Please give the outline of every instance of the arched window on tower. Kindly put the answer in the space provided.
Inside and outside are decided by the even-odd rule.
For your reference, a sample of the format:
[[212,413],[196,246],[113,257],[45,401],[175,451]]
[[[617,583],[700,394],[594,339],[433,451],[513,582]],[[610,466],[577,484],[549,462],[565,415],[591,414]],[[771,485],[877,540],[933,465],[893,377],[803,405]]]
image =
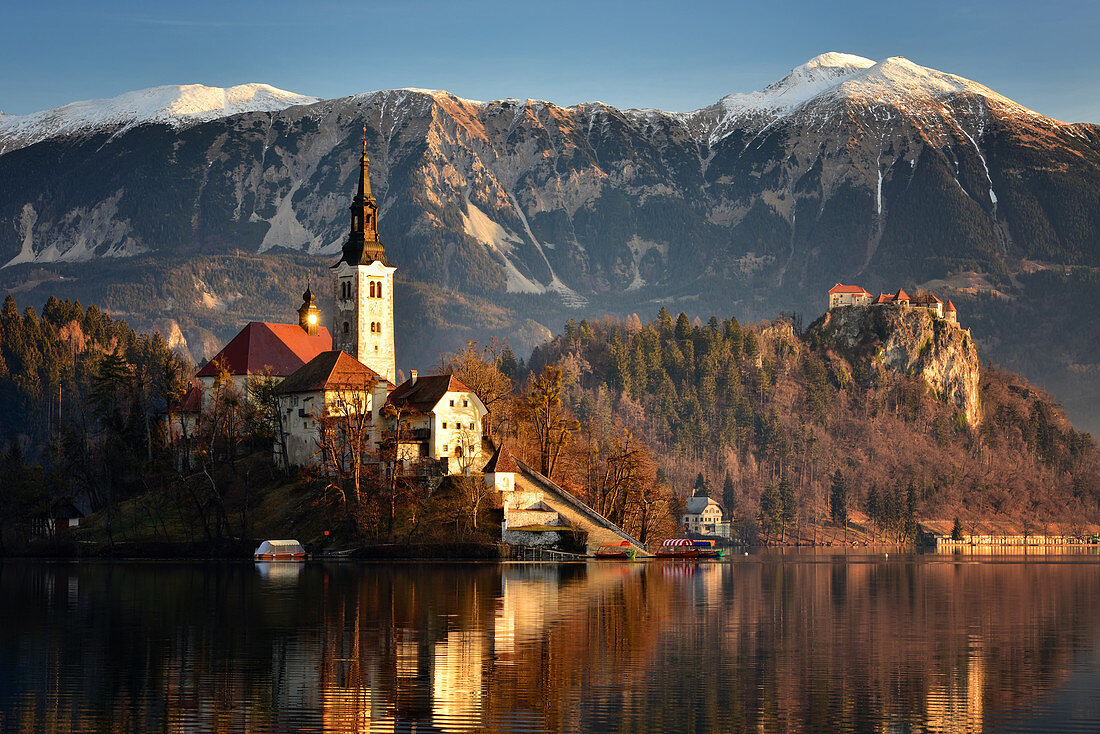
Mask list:
[[346,334],[349,333],[349,323],[345,321],[342,325],[342,332]]
[[375,282],[371,280],[369,287],[369,296],[373,298],[376,295],[375,290]]
[[383,294],[382,289],[382,282],[378,282],[377,285],[377,296],[378,298],[382,298]]

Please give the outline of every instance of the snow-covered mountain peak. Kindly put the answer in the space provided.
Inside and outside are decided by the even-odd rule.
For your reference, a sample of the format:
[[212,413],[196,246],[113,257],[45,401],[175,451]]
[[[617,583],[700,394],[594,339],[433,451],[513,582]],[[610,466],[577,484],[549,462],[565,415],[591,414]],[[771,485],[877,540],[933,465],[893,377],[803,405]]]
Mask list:
[[1032,115],[1038,114],[983,85],[959,76],[919,65],[904,57],[897,56],[888,58],[844,80],[826,95],[879,103],[886,103],[901,107],[937,102],[956,95],[973,95],[1017,112]]
[[756,92],[728,94],[719,103],[727,116],[750,115],[756,113],[786,113],[860,72],[875,65],[874,61],[855,55],[836,52],[827,52],[819,55],[796,67],[781,79]]
[[0,152],[28,145],[54,136],[69,135],[101,130],[122,130],[142,124],[159,123],[182,127],[245,112],[281,110],[291,106],[316,103],[320,99],[282,90],[266,84],[250,83],[227,88],[209,87],[199,84],[161,86],[127,93],[112,98],[78,101],[56,108],[24,115],[6,115],[0,118]]

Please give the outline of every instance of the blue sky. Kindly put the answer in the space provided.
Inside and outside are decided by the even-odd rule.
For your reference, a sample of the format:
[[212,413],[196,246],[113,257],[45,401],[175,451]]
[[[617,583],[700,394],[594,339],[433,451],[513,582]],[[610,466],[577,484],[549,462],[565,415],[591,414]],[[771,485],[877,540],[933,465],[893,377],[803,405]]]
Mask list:
[[436,0],[333,2],[243,2],[198,0],[167,2],[8,0],[0,16],[0,110],[16,114],[162,84],[194,83],[222,86],[261,81],[299,93],[329,97],[394,87],[442,88],[473,99],[541,98],[565,105],[598,99],[617,106],[688,110],[707,105],[727,93],[759,89],[820,52],[841,51],[878,59],[896,55],[978,81],[1040,112],[1063,120],[1100,122],[1100,58],[1096,36],[1100,26],[1100,2],[1081,0],[1016,2],[866,1],[655,2]]

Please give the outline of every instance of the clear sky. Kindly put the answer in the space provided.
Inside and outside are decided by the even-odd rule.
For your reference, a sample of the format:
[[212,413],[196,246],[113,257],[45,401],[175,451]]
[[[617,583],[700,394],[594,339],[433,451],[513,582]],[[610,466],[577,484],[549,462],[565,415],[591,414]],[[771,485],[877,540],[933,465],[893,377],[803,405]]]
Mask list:
[[0,111],[17,114],[163,84],[200,83],[217,86],[262,81],[287,90],[327,98],[380,89],[406,87],[442,88],[472,99],[540,98],[564,105],[597,99],[619,107],[653,107],[680,111],[700,108],[731,92],[753,91],[781,77],[791,68],[824,51],[849,52],[877,60],[893,55],[976,80],[1042,113],[1064,120],[1100,122],[1100,3],[1095,0],[868,1],[804,0],[617,2],[562,0],[399,0],[346,2],[193,0],[131,2],[116,0],[7,0],[0,11]]

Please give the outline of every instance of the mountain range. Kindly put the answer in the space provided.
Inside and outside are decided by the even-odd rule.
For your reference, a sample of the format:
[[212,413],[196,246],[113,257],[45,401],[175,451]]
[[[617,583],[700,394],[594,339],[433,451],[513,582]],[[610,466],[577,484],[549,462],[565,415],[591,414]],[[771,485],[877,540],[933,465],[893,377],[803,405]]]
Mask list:
[[439,91],[404,88],[323,101],[254,83],[223,90],[199,85],[161,87],[23,116],[0,116],[0,287],[37,302],[52,294],[97,302],[140,326],[156,326],[201,359],[250,318],[290,321],[308,273],[321,278],[343,241],[360,140],[366,135],[383,243],[407,284],[397,305],[399,366],[410,368],[469,338],[504,337],[528,349],[567,319],[668,310],[755,320],[783,311],[817,317],[834,282],[856,282],[872,291],[927,288],[955,301],[982,354],[1052,388],[1080,426],[1100,429],[1100,328],[1093,313],[1100,293],[1100,126],[1048,119],[976,82],[895,57],[876,62],[848,54],[826,52],[758,92],[730,95],[694,112],[616,109],[596,101],[565,108],[537,100],[472,101]]

